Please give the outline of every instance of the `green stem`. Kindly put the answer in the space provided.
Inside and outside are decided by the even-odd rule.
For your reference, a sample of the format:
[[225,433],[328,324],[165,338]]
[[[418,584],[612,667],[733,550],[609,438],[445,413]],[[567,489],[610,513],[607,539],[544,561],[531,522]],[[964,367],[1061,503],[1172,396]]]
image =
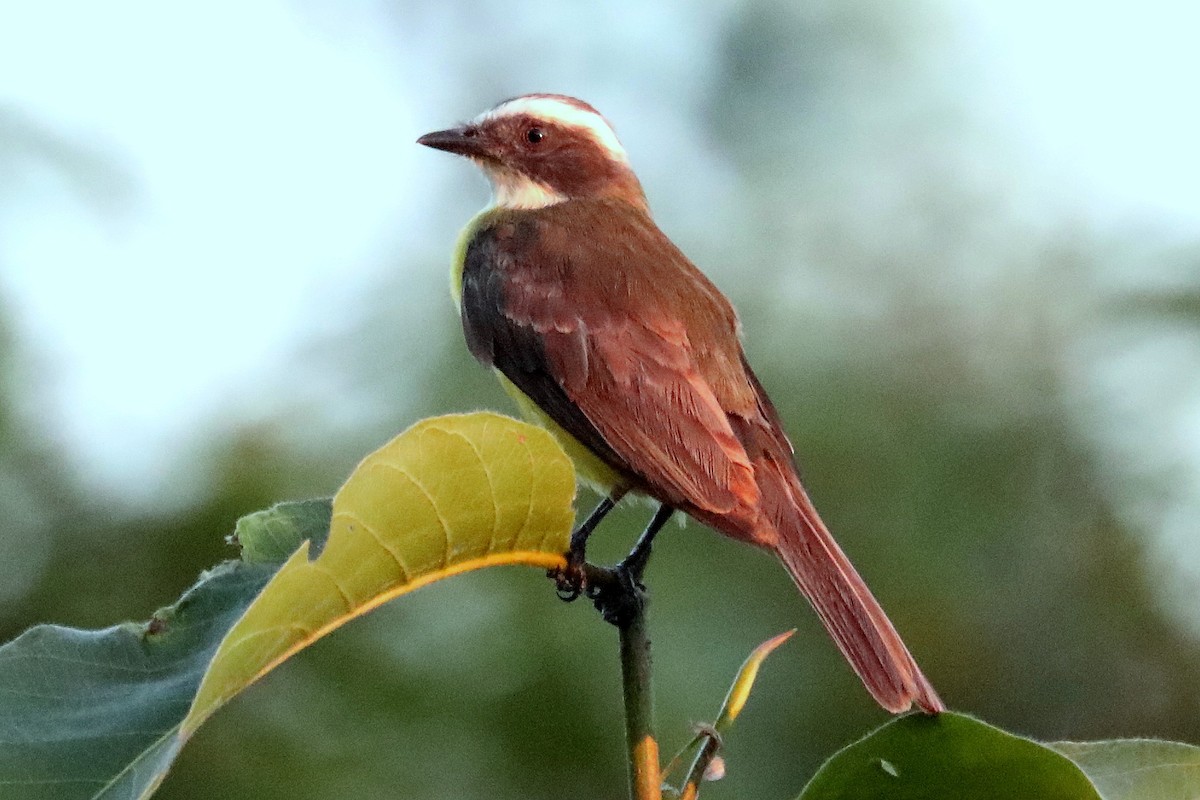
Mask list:
[[647,631],[645,595],[639,592],[638,603],[627,624],[619,628],[620,636],[620,652],[625,706],[627,743],[630,773],[630,795],[633,800],[661,800],[661,779],[658,744],[654,736],[653,703],[650,644]]
[[604,618],[616,627],[619,632],[631,800],[661,800],[662,778],[658,744],[654,734],[654,726],[651,655],[646,613],[648,601],[644,590],[628,572],[622,568],[608,569],[586,563],[582,566],[589,595]]

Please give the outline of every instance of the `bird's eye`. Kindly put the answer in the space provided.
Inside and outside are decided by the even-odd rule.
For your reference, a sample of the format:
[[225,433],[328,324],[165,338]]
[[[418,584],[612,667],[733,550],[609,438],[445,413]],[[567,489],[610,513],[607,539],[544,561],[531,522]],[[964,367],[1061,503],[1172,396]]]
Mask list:
[[530,144],[538,144],[545,138],[545,134],[542,129],[534,127],[527,130],[525,137]]

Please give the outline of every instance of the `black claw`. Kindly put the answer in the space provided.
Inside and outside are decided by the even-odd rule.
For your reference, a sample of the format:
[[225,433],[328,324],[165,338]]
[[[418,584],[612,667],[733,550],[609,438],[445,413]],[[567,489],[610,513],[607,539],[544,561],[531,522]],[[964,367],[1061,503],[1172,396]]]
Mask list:
[[563,568],[549,570],[546,575],[555,582],[555,589],[559,599],[565,602],[572,602],[583,594],[586,586],[585,576],[582,567],[582,559],[576,557],[573,553],[567,552],[567,564]]

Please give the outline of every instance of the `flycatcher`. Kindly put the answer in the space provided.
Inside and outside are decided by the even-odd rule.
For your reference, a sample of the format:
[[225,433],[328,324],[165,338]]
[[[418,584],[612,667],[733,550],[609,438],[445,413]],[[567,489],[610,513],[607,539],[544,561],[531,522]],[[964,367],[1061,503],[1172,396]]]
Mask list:
[[643,538],[646,543],[677,509],[728,536],[776,553],[876,702],[895,713],[916,705],[933,714],[945,708],[879,605],[819,517],[800,482],[778,414],[746,360],[740,341],[740,323],[729,301],[655,225],[640,184],[611,126],[593,107],[563,95],[535,94],[509,99],[466,124],[420,137],[419,144],[467,157],[483,170],[493,187],[493,202],[464,229],[454,260],[452,284],[469,349],[478,360],[494,368],[525,414],[549,428],[576,462],[579,473],[607,496],[573,537],[571,559],[580,559],[587,534],[628,491],[648,495],[661,505]]

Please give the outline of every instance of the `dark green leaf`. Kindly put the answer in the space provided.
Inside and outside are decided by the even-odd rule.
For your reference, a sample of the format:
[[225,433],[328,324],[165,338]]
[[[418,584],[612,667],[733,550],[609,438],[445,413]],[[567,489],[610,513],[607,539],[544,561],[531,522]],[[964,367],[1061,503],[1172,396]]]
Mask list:
[[0,648],[0,796],[10,800],[66,800],[97,797],[139,797],[159,781],[181,745],[175,734],[224,635],[264,587],[279,565],[229,562],[210,571],[172,607],[158,611],[148,624],[128,623],[99,631],[83,631],[49,625],[37,626]]
[[922,800],[1015,800],[1101,800],[1099,795],[1080,769],[1067,758],[1043,746],[968,717],[945,712],[935,718],[917,713],[896,719],[834,755],[826,762],[800,796],[802,800]]

